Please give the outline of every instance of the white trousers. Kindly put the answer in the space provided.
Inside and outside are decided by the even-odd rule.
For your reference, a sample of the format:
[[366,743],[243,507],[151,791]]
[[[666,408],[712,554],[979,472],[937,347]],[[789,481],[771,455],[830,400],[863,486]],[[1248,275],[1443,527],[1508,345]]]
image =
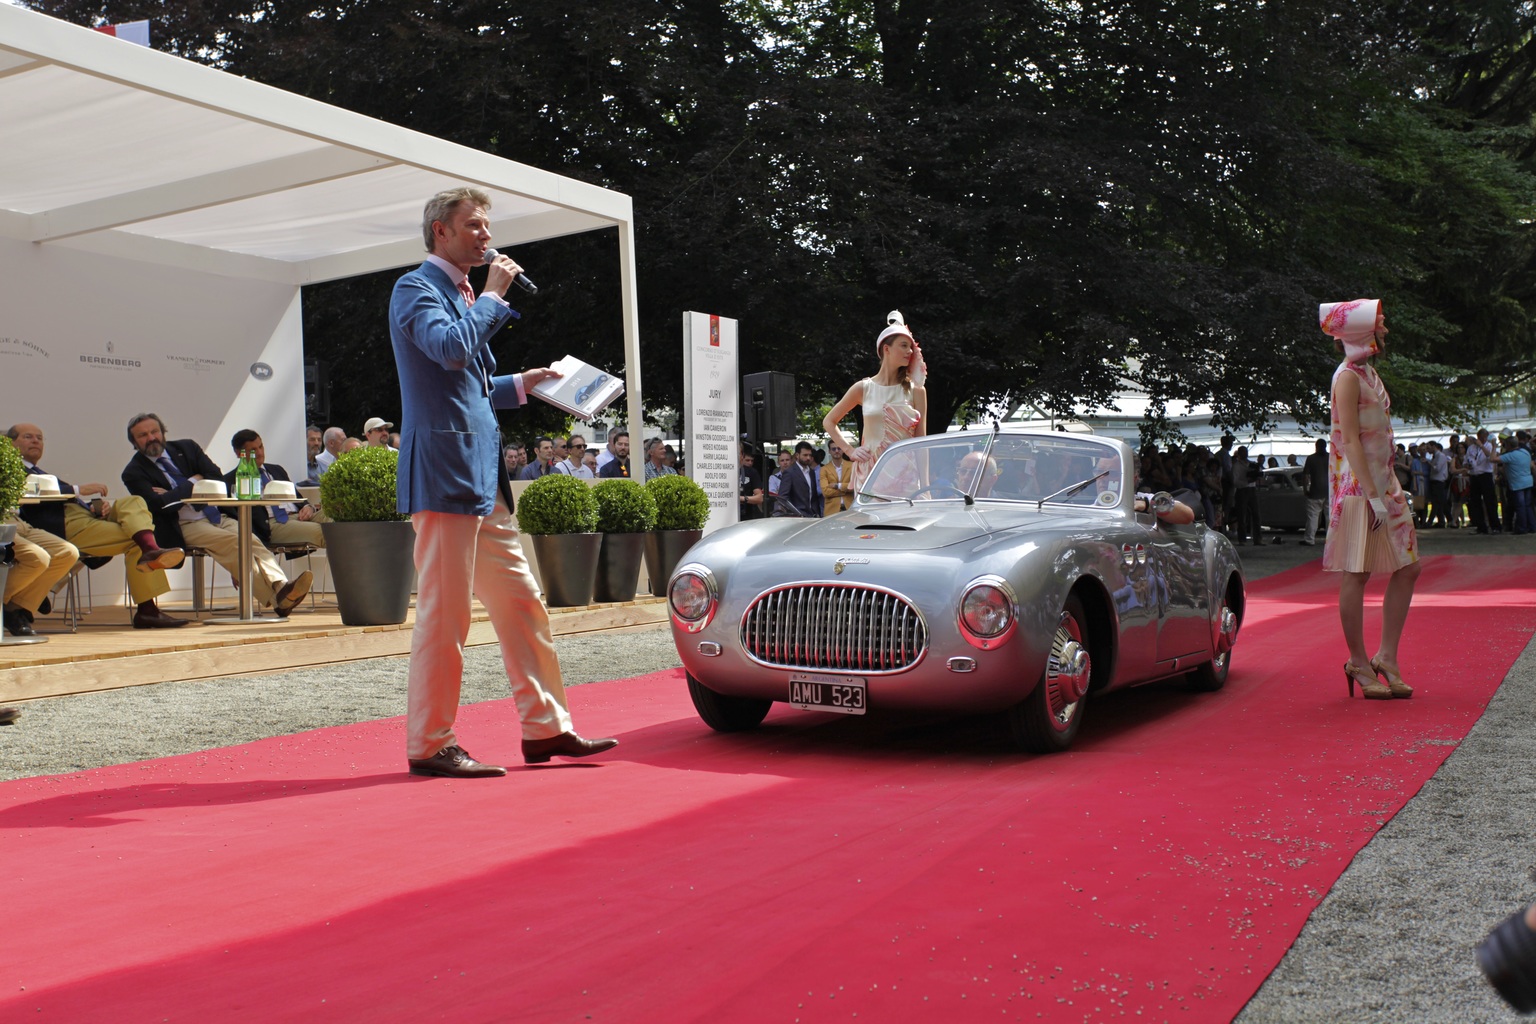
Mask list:
[[1325,499],[1319,499],[1305,498],[1305,505],[1306,517],[1304,539],[1308,542],[1315,542],[1316,533],[1324,509]]
[[414,557],[417,573],[417,607],[408,677],[407,756],[411,759],[429,758],[448,745],[456,745],[453,727],[459,705],[463,668],[463,650],[470,626],[472,597],[477,597],[486,608],[501,647],[504,666],[521,720],[524,739],[548,738],[571,730],[562,676],[553,644],[547,612],[521,547],[513,518],[498,493],[495,510],[486,517],[422,511],[411,516],[416,535]]

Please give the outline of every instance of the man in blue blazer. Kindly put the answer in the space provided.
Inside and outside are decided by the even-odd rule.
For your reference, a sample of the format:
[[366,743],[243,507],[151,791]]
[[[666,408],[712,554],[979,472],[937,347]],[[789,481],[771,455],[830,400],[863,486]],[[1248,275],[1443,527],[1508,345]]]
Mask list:
[[505,768],[476,761],[457,743],[453,727],[459,705],[464,646],[470,624],[472,595],[484,604],[502,647],[504,665],[522,722],[522,753],[526,763],[542,763],[554,756],[586,756],[616,746],[615,738],[587,740],[573,732],[547,614],[520,545],[495,409],[519,408],[527,398],[525,388],[558,374],[545,368],[498,376],[489,340],[517,315],[502,297],[522,269],[504,254],[491,261],[484,290],[477,298],[467,280],[468,270],[483,263],[490,241],[489,196],[475,188],[452,188],[427,202],[422,222],[428,260],[396,282],[390,305],[391,339],[402,391],[402,426],[397,482],[398,511],[410,515],[416,535],[414,554],[418,577],[417,611],[408,677],[407,754],[411,774],[468,778],[505,775]]

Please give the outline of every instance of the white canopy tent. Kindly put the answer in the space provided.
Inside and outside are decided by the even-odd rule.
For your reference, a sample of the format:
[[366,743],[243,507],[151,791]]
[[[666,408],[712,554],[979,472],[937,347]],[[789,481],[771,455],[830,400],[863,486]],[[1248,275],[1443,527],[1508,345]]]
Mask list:
[[[231,463],[227,438],[239,427],[258,428],[274,461],[303,467],[303,346],[298,301],[300,286],[418,263],[424,256],[419,219],[426,199],[441,188],[470,183],[491,194],[495,244],[502,248],[583,231],[618,228],[629,421],[640,423],[641,388],[631,200],[627,196],[333,107],[23,9],[0,4],[0,281],[0,423],[30,420],[45,426],[48,467],[74,481],[116,482],[129,453],[124,432],[128,416],[145,409],[162,413],[173,436],[193,436],[221,463]],[[498,356],[504,365],[516,362],[515,348]]]

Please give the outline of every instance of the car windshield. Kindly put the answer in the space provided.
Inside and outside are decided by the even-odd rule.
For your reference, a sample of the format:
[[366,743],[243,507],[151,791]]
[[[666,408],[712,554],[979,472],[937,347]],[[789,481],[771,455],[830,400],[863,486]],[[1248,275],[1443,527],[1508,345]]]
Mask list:
[[976,500],[1028,501],[1079,506],[1113,507],[1119,504],[1124,475],[1119,446],[1072,434],[1017,435],[966,430],[893,447],[881,456],[858,496],[861,502],[938,500],[970,497]]

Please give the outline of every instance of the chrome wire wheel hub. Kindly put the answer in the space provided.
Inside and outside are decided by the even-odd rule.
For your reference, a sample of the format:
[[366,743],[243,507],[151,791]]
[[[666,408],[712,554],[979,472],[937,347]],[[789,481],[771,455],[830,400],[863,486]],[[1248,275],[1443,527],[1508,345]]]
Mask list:
[[1224,604],[1219,612],[1217,621],[1218,625],[1215,648],[1216,654],[1214,662],[1218,669],[1224,667],[1234,645],[1238,626],[1238,621],[1231,609]]
[[1082,643],[1077,623],[1071,616],[1064,613],[1054,636],[1046,674],[1047,694],[1053,720],[1063,727],[1070,723],[1091,680],[1091,658]]

